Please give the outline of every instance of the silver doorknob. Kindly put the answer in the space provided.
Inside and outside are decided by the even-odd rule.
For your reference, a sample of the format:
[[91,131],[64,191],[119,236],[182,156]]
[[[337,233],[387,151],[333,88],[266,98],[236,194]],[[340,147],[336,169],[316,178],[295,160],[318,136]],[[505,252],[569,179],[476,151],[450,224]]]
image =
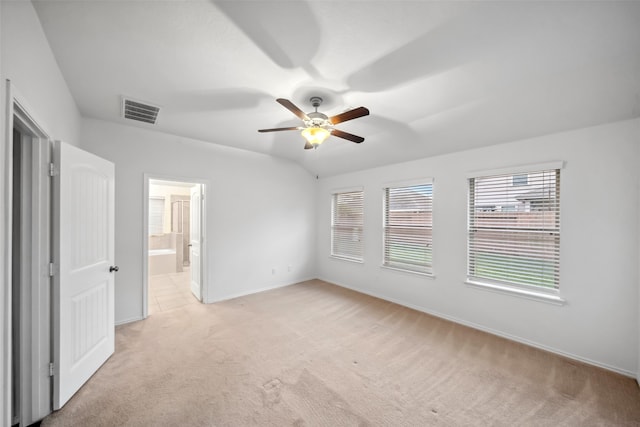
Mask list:
[[109,271],[110,272],[117,272],[119,271],[119,267],[117,266],[110,266]]

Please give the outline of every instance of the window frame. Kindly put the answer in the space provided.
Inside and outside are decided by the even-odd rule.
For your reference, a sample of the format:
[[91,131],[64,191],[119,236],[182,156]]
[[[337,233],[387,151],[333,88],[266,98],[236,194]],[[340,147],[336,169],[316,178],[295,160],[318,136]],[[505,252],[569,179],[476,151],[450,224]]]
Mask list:
[[[474,172],[467,175],[467,199],[466,203],[467,215],[467,240],[466,244],[467,250],[466,279],[465,283],[473,287],[519,296],[529,299],[546,302],[558,305],[563,305],[567,302],[560,294],[560,273],[561,259],[560,254],[561,230],[561,178],[564,162],[558,161],[539,164]],[[472,210],[472,192],[471,181],[479,178],[506,177],[510,175],[519,175],[546,172],[555,171],[556,175],[555,184],[555,197],[554,204],[555,224],[554,233],[557,233],[557,243],[554,249],[557,255],[554,259],[554,267],[558,271],[554,272],[555,287],[547,287],[542,285],[519,283],[507,280],[500,280],[495,278],[480,277],[472,272],[471,261],[473,256],[472,239],[472,221],[473,217]],[[519,189],[525,186],[514,186],[511,178],[512,186]],[[505,204],[502,200],[495,204]]]
[[[424,275],[432,278],[435,277],[433,266],[433,205],[434,181],[432,177],[407,181],[403,181],[384,184],[382,190],[382,260],[381,267],[387,269],[395,270],[413,274]],[[389,225],[389,190],[398,190],[403,192],[412,187],[416,187],[420,186],[429,186],[431,199],[428,203],[429,209],[428,208],[429,216],[428,225],[415,227],[418,230],[423,229],[427,230],[427,236],[424,237],[428,242],[428,246],[430,249],[428,257],[429,261],[422,264],[408,262],[404,262],[388,258],[389,251],[388,244],[388,234],[390,229],[406,229],[412,226]]]
[[[359,263],[364,263],[364,198],[365,196],[363,187],[354,187],[350,188],[331,190],[330,248],[330,258]],[[336,251],[336,228],[341,225],[336,224],[336,214],[338,210],[336,205],[339,197],[348,194],[353,194],[360,193],[360,215],[361,219],[359,223],[349,224],[349,221],[345,222],[341,227],[349,227],[351,224],[351,232],[353,236],[358,236],[356,247],[358,253],[354,254],[349,254],[347,250]],[[344,237],[342,242],[348,242]]]

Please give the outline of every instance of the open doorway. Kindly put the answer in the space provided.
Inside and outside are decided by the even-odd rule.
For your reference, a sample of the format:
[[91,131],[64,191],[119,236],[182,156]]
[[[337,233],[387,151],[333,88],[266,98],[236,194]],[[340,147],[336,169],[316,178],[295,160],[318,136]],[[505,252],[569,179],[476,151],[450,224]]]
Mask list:
[[145,317],[157,312],[170,310],[190,304],[203,302],[202,264],[203,240],[204,183],[147,177],[146,206],[146,247],[145,251],[147,286],[146,310]]
[[10,237],[9,257],[11,261],[11,378],[11,425],[32,425],[52,411],[51,378],[48,371],[51,360],[51,311],[49,263],[51,259],[50,234],[50,179],[48,173],[50,158],[50,145],[45,133],[15,100],[10,111],[12,134],[9,153],[12,161],[10,197],[12,209],[10,219]]

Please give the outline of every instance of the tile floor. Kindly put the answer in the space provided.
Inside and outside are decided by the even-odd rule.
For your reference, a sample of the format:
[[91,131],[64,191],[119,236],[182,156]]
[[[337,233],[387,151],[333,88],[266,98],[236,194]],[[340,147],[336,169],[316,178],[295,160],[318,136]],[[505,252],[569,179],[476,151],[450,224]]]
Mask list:
[[190,279],[189,268],[185,267],[183,272],[149,276],[149,300],[148,314],[152,315],[153,313],[170,310],[190,304],[196,304],[200,303],[191,292],[190,287]]

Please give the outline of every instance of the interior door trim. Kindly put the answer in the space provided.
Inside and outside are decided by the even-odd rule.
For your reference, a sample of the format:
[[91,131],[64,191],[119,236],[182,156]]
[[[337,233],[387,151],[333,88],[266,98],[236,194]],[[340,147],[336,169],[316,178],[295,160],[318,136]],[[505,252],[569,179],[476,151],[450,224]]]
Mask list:
[[149,229],[148,218],[149,214],[147,201],[149,197],[149,190],[150,180],[154,180],[184,182],[199,184],[203,186],[202,197],[202,203],[201,234],[204,236],[201,244],[201,259],[206,261],[201,262],[201,273],[202,303],[209,303],[208,274],[208,263],[206,262],[208,250],[207,231],[207,202],[211,186],[209,180],[196,177],[179,176],[150,173],[143,173],[143,205],[142,250],[142,302],[141,319],[146,319],[148,316],[148,285],[149,281],[148,268],[148,245]]

